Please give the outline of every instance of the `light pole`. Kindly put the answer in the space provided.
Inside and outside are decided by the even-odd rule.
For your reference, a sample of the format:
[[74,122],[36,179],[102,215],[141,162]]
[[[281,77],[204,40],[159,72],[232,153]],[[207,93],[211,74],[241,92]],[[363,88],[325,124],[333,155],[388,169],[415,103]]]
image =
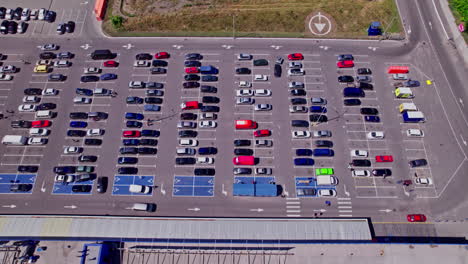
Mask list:
[[233,39],[235,39],[235,14],[233,14],[232,19],[232,27],[233,35]]

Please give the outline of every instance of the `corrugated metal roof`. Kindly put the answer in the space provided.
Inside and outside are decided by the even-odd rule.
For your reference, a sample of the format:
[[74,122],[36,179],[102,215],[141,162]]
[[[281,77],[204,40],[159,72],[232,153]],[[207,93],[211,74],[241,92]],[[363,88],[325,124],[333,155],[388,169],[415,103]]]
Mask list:
[[0,216],[0,237],[6,237],[77,238],[152,239],[189,239],[212,240],[338,240],[371,240],[372,236],[367,219],[289,219],[221,218],[155,218],[133,217],[97,217],[63,216],[14,216]]

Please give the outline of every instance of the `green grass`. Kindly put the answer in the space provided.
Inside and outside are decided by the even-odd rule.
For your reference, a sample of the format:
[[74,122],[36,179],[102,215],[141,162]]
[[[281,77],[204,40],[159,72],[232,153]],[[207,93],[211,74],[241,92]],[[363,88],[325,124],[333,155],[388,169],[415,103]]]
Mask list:
[[461,12],[466,12],[466,9],[468,9],[468,0],[465,0],[466,4],[465,5],[465,10],[461,10],[460,6],[458,6],[458,9],[454,4],[455,1],[451,0],[449,2],[449,6],[451,9],[456,21],[457,27],[460,23],[464,22],[465,30],[464,32],[461,32],[461,34],[466,42],[468,42],[468,34],[467,29],[468,25],[467,21],[462,21],[465,19],[464,16],[462,16]]

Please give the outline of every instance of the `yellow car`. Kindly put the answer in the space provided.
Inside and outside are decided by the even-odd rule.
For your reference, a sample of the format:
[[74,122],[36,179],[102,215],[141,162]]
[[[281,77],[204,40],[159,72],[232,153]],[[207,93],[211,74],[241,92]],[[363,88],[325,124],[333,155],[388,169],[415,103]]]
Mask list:
[[37,73],[48,73],[49,71],[49,67],[46,65],[37,65],[36,67],[35,65],[34,72]]

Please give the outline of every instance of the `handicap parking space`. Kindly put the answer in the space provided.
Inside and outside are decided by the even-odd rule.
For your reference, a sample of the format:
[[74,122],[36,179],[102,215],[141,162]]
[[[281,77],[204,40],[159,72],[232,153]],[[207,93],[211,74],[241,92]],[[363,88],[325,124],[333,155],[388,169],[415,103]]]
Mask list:
[[273,176],[235,176],[234,179],[234,183],[239,184],[274,184],[275,182],[275,177]]
[[137,176],[131,175],[115,175],[113,187],[112,191],[112,195],[127,195],[148,196],[152,196],[154,189],[153,187],[151,192],[147,194],[141,193],[133,193],[129,191],[129,186],[132,185],[154,186],[155,182],[155,176],[145,176],[141,175]]
[[1,194],[12,193],[32,193],[33,188],[32,187],[30,191],[24,192],[12,192],[11,193],[10,188],[12,184],[31,184],[34,186],[36,180],[37,174],[0,174],[0,192]]
[[204,197],[210,197],[214,196],[214,176],[174,176],[173,191],[172,195],[177,197],[178,196],[183,196]]
[[296,196],[297,194],[299,189],[315,189],[316,191],[316,195],[307,194],[303,195],[298,195],[298,197],[319,197],[317,194],[320,189],[329,190],[335,190],[336,192],[336,186],[332,185],[317,185],[317,181],[315,177],[301,177],[295,176],[295,182]]
[[[84,181],[82,182],[74,182],[65,184],[61,183],[54,183],[53,188],[52,194],[61,195],[91,195],[92,193],[93,181]],[[82,185],[91,186],[91,188],[89,192],[73,192],[72,189],[74,185]]]

